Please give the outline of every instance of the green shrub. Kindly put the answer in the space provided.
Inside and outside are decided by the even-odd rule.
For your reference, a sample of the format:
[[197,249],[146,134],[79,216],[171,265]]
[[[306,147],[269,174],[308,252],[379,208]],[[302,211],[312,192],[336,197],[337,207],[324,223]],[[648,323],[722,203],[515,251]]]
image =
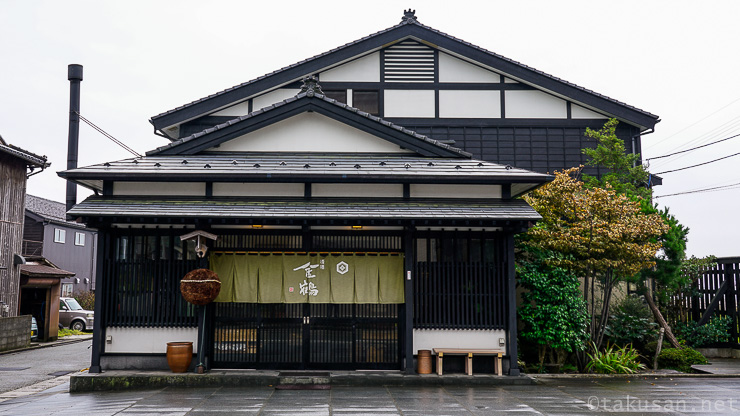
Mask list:
[[604,352],[599,351],[588,355],[591,360],[585,369],[601,374],[631,374],[645,369],[645,365],[640,362],[640,354],[630,345],[622,347],[616,348],[610,345]]
[[95,298],[95,293],[91,291],[83,290],[79,290],[72,295],[83,308],[87,310],[94,310]]
[[[657,339],[656,341],[652,341],[646,344],[645,345],[642,350],[643,354],[651,363],[656,353],[657,347]],[[670,343],[664,339],[662,345],[661,351],[672,347]]]
[[85,333],[81,331],[71,329],[67,328],[60,328],[58,331],[58,337],[60,338],[71,335],[85,335]]
[[702,354],[692,348],[686,347],[682,349],[669,348],[662,350],[658,358],[658,363],[661,368],[666,368],[673,369],[684,372],[691,372],[691,365],[698,364],[707,364],[708,362]]
[[653,339],[657,325],[653,321],[652,313],[644,302],[642,297],[631,295],[626,297],[618,304],[612,308],[610,318],[604,332],[609,338],[611,343],[621,346],[632,345],[640,349],[648,342]]
[[732,320],[728,317],[714,317],[704,325],[698,326],[697,322],[691,321],[687,323],[680,323],[675,326],[674,331],[678,337],[686,341],[686,344],[695,348],[709,345],[715,343],[722,342],[726,342],[730,340],[729,328]]

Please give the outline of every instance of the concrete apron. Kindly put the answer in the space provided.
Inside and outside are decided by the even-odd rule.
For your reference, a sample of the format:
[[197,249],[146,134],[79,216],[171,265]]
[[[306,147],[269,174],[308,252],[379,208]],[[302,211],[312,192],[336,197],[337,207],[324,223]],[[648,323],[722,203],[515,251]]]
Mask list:
[[329,389],[331,385],[340,386],[440,386],[458,385],[463,386],[484,385],[488,386],[505,385],[530,385],[535,383],[533,378],[526,376],[500,376],[484,374],[470,376],[463,374],[447,374],[440,376],[433,374],[405,374],[400,371],[347,371],[311,372],[256,370],[212,370],[205,374],[187,373],[174,373],[167,371],[152,371],[110,370],[95,374],[86,373],[76,374],[70,377],[70,392],[82,392],[139,389],[156,389],[168,387],[266,386],[280,388],[292,388],[292,386],[322,386]]

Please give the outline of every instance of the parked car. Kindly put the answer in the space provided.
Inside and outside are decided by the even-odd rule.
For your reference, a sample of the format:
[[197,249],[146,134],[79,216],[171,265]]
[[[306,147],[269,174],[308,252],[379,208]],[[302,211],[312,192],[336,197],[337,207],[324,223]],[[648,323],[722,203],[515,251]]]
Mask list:
[[34,341],[38,340],[38,328],[36,319],[32,315],[31,328],[31,340]]
[[59,322],[61,326],[80,331],[92,330],[94,322],[94,311],[86,310],[80,305],[75,298],[62,297],[60,299]]

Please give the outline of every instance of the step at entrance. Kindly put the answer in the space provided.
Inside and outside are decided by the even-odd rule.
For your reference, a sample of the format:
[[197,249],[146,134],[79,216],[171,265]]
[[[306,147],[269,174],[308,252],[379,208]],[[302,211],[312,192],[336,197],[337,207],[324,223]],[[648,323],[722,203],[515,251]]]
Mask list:
[[281,372],[278,374],[279,382],[275,389],[286,390],[317,390],[330,389],[330,381],[331,377],[329,372],[314,372],[295,371],[291,372]]

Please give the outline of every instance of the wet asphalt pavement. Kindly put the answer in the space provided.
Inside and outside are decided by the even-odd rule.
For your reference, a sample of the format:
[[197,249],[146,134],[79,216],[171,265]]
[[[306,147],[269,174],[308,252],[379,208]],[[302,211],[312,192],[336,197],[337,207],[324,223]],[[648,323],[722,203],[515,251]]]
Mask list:
[[69,394],[67,383],[38,393],[0,403],[0,415],[171,415],[346,415],[486,415],[510,413],[520,415],[578,415],[598,413],[616,413],[638,415],[701,415],[740,414],[740,378],[641,378],[637,379],[551,379],[532,386],[470,387],[457,386],[441,387],[334,387],[330,390],[278,390],[268,387],[168,388],[149,391],[130,391]]

